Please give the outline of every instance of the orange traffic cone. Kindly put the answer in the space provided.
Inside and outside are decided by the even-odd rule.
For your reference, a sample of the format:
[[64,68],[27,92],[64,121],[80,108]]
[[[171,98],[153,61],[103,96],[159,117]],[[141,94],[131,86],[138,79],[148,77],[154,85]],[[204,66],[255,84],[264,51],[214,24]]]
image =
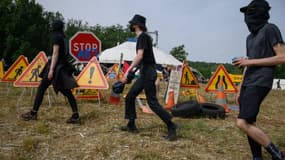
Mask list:
[[226,102],[226,98],[225,96],[223,84],[222,80],[220,80],[218,87],[216,102],[216,104],[218,104],[222,106],[223,107],[224,107],[226,113],[230,112],[229,111],[228,106]]
[[109,103],[111,104],[115,104],[116,105],[120,103],[120,94],[117,94],[112,91],[111,96],[109,98]]
[[163,108],[168,109],[170,109],[174,107],[175,103],[174,100],[175,102],[174,97],[174,90],[172,89],[170,89],[168,94],[168,98],[166,106]]

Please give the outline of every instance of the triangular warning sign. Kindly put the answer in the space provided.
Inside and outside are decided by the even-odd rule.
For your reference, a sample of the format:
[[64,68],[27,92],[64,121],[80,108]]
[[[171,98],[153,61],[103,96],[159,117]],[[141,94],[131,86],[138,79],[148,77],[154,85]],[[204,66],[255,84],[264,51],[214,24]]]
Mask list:
[[96,57],[93,57],[88,63],[78,76],[77,78],[77,82],[79,86],[79,88],[90,89],[108,89],[109,87],[108,83],[106,79],[98,62]]
[[44,52],[42,50],[33,60],[20,77],[14,82],[14,86],[17,87],[38,87],[39,83],[40,83],[41,79],[39,76],[39,75],[43,69],[48,60]]
[[4,62],[0,61],[0,79],[2,79],[4,75],[4,68],[3,63]]
[[20,55],[17,59],[4,75],[2,79],[3,82],[13,82],[20,77],[20,76],[29,64],[27,58],[25,56],[21,55]]
[[237,89],[233,83],[227,71],[223,65],[219,65],[216,71],[213,76],[212,76],[205,89],[206,92],[211,92],[211,91],[215,92],[218,91],[218,87],[220,80],[222,80],[224,87],[224,92],[237,92]]
[[190,66],[186,63],[183,64],[181,79],[180,84],[181,87],[190,88],[197,88],[201,87],[199,85],[199,83],[195,76],[191,70]]
[[119,73],[118,69],[119,71],[119,64],[114,64],[109,70],[105,76],[107,80],[114,80],[119,79],[123,77],[124,73],[121,69]]

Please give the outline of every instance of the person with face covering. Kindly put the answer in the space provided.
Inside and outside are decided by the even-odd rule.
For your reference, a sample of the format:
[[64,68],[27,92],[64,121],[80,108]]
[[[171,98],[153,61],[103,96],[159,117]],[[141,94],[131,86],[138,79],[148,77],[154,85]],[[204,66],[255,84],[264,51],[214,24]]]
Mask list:
[[280,32],[277,26],[267,21],[270,19],[269,13],[270,7],[267,1],[263,0],[253,0],[249,5],[241,8],[240,11],[245,15],[245,22],[250,32],[246,40],[247,58],[238,58],[232,63],[238,67],[244,67],[243,79],[241,87],[237,96],[237,103],[240,107],[240,112],[237,121],[237,127],[243,131],[247,136],[253,158],[253,160],[262,160],[262,145],[271,155],[273,160],[284,160],[284,152],[282,152],[273,144],[269,138],[256,124],[257,116],[262,102],[271,89],[272,85],[275,68],[276,65],[285,63],[285,46]]
[[73,114],[66,122],[75,124],[80,123],[79,115],[78,112],[77,103],[71,91],[71,89],[78,86],[72,74],[73,72],[73,68],[67,59],[67,53],[65,45],[65,37],[63,29],[64,29],[64,23],[60,20],[55,20],[52,25],[52,56],[44,68],[40,76],[42,79],[39,86],[37,91],[36,96],[32,110],[26,113],[21,115],[21,118],[26,121],[31,120],[37,120],[37,113],[42,102],[44,94],[48,87],[52,84],[54,89],[57,94],[59,90],[65,97],[67,97],[71,107]]
[[121,82],[126,83],[128,80],[128,74],[138,65],[140,65],[140,76],[132,86],[128,93],[126,97],[125,104],[125,118],[129,120],[127,125],[121,127],[121,130],[130,132],[134,133],[139,132],[135,124],[136,115],[135,104],[136,96],[144,90],[146,95],[148,105],[149,105],[153,112],[155,112],[163,122],[167,125],[168,131],[166,138],[167,140],[172,141],[177,138],[176,133],[178,126],[172,122],[171,118],[172,118],[170,114],[159,104],[156,94],[156,89],[155,82],[157,78],[156,68],[156,64],[153,51],[152,41],[150,36],[146,33],[147,29],[145,25],[146,21],[145,17],[139,15],[135,15],[130,22],[130,30],[136,34],[137,36],[136,52],[137,52],[136,56],[129,67],[121,81]]

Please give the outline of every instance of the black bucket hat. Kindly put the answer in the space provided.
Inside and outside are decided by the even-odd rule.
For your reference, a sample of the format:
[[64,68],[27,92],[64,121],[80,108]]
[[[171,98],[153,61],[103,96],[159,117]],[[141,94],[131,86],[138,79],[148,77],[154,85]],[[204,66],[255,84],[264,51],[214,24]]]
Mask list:
[[241,8],[240,7],[240,12],[245,13],[249,12],[251,10],[249,9],[254,10],[255,8],[264,9],[265,11],[269,11],[270,9],[271,8],[266,0],[253,0],[253,1],[248,4],[248,5]]
[[112,91],[117,94],[121,94],[123,92],[125,85],[125,84],[119,81],[117,81],[113,84],[112,89]]
[[146,28],[145,23],[146,25],[146,18],[140,15],[137,14],[135,15],[134,16],[129,22],[129,23],[131,26],[137,24],[135,25],[139,25],[141,27]]
[[54,22],[53,20],[52,27],[52,31],[58,32],[62,32],[64,29],[64,22],[61,20],[55,20]]

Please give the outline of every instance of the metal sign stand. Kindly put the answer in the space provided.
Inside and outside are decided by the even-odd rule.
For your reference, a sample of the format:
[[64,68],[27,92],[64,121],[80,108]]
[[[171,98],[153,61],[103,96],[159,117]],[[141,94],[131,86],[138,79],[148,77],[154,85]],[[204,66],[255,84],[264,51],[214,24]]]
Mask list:
[[26,86],[21,93],[20,98],[19,96],[16,106],[17,113],[18,112],[20,107],[20,103],[22,100],[22,96],[23,98],[25,91],[26,93]]
[[8,96],[10,92],[10,91],[12,84],[11,86],[9,81],[6,86],[7,89],[6,94],[7,92],[6,96]]

